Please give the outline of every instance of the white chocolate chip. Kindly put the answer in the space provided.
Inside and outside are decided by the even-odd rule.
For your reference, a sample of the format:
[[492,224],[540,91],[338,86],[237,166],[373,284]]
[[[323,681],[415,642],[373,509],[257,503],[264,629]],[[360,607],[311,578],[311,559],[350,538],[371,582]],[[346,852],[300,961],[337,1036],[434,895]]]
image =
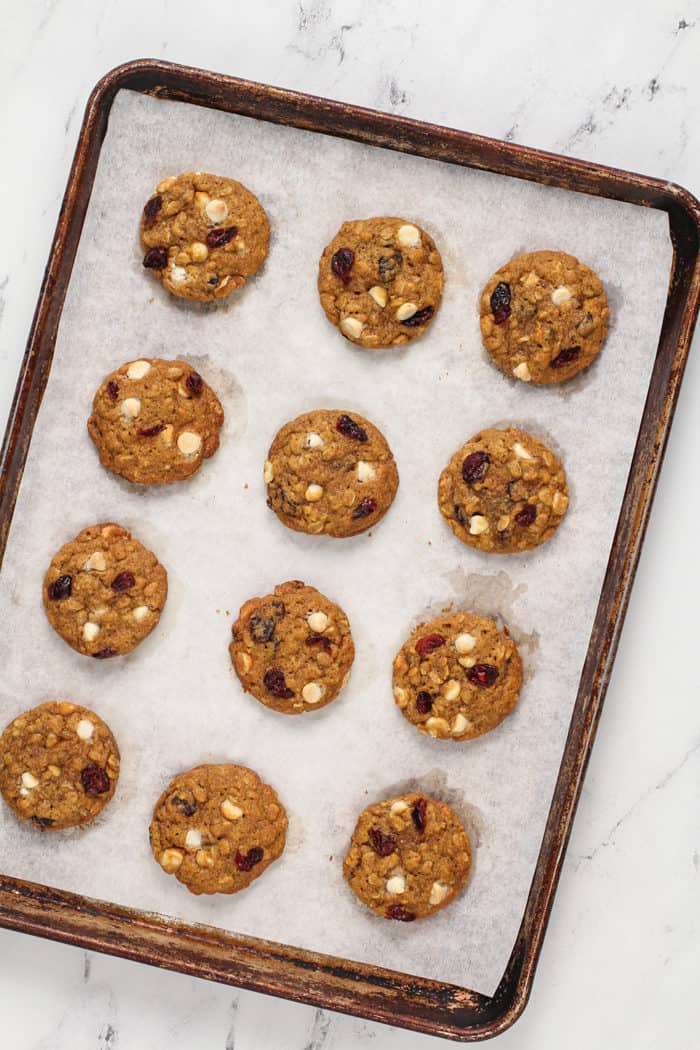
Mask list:
[[465,656],[459,658],[458,662],[461,666],[466,668],[470,668],[474,666],[476,662],[476,657]]
[[398,321],[403,321],[409,319],[416,313],[418,308],[416,304],[411,302],[405,302],[395,311],[395,319]]
[[82,635],[84,640],[88,642],[94,641],[100,631],[100,626],[92,622],[88,621],[83,625]]
[[431,736],[438,736],[442,734],[448,734],[450,728],[448,723],[445,719],[433,716],[431,716],[424,724],[427,731]]
[[500,532],[507,530],[510,524],[510,519],[508,515],[503,515],[498,518],[497,524],[497,531]]
[[444,900],[450,888],[447,884],[437,881],[432,884],[429,900],[430,905],[436,906]]
[[455,639],[454,646],[458,653],[463,654],[471,652],[474,648],[476,644],[476,637],[467,632],[460,633]]
[[315,502],[320,500],[323,495],[323,487],[317,484],[313,483],[307,487],[305,494],[305,499],[310,502]]
[[89,719],[82,719],[77,723],[76,730],[77,734],[80,739],[85,741],[89,740],[93,737],[95,726]]
[[385,288],[381,286],[374,286],[369,290],[369,294],[376,304],[382,308],[386,307],[387,299],[387,293]]
[[136,623],[140,623],[147,617],[151,610],[148,606],[137,606],[133,611],[133,618]]
[[560,492],[556,492],[553,497],[552,502],[552,509],[555,514],[562,515],[567,509],[569,500],[567,496]]
[[317,432],[310,432],[306,434],[305,445],[308,448],[317,448],[324,445],[324,440]]
[[188,273],[184,267],[176,265],[172,265],[170,269],[170,278],[173,285],[179,285],[185,282],[188,278]]
[[408,810],[408,805],[402,800],[398,800],[393,802],[390,808],[390,812],[394,814],[399,814],[404,812]]
[[207,246],[202,242],[195,242],[191,245],[190,252],[191,256],[194,262],[202,262],[206,260],[209,254]]
[[141,408],[141,401],[137,398],[127,398],[122,401],[120,408],[122,416],[127,419],[134,419],[139,415]]
[[224,222],[228,215],[228,208],[224,200],[216,198],[208,201],[205,205],[203,210],[206,217],[214,226]]
[[195,204],[201,209],[203,209],[206,203],[210,200],[210,196],[206,192],[202,191],[197,191],[194,196]]
[[518,458],[526,460],[533,460],[534,458],[526,448],[520,443],[516,442],[513,446],[513,451]]
[[357,339],[361,334],[364,327],[363,323],[356,318],[351,316],[347,316],[340,321],[340,328],[343,333],[351,338]]
[[409,224],[405,224],[399,227],[397,234],[397,238],[400,245],[404,247],[418,247],[421,243],[421,237],[419,229],[415,225]]
[[469,533],[472,535],[479,535],[489,531],[489,524],[487,519],[480,515],[471,515],[470,522]]
[[471,724],[467,718],[462,713],[458,713],[453,721],[451,729],[452,735],[457,736],[461,735],[468,729]]
[[528,366],[526,362],[522,362],[513,368],[513,375],[517,378],[525,382],[529,382],[531,379],[531,375]]
[[199,849],[202,844],[202,836],[199,830],[190,828],[187,832],[185,839],[185,846],[189,849]]
[[446,700],[449,701],[456,699],[460,693],[460,683],[456,680],[452,679],[447,682],[443,688],[443,695]]
[[301,692],[302,697],[305,702],[311,704],[315,704],[320,701],[325,691],[323,687],[316,682],[306,683]]
[[406,692],[403,688],[396,686],[393,691],[396,702],[398,706],[402,708],[407,705],[407,696]]
[[96,551],[86,560],[82,567],[83,571],[96,571],[103,572],[106,568],[106,560],[103,553],[100,551]]
[[168,423],[160,434],[160,440],[167,446],[172,446],[173,442],[174,427]]
[[39,781],[32,773],[27,771],[22,774],[21,778],[22,786],[27,789],[31,789],[35,788],[39,785]]
[[228,820],[232,821],[240,819],[244,815],[244,811],[230,799],[226,798],[221,804],[220,808],[223,816]]
[[274,470],[271,461],[266,460],[264,464],[263,477],[266,484],[271,483],[274,477]]
[[329,621],[327,615],[322,611],[312,611],[307,617],[307,622],[311,630],[315,633],[323,633],[327,628]]
[[235,659],[236,666],[241,674],[247,674],[252,665],[252,658],[247,652],[240,652],[236,654]]
[[162,193],[168,189],[176,182],[176,176],[170,176],[165,179],[159,183],[156,189],[158,193]]
[[164,870],[171,874],[178,870],[182,863],[184,858],[183,854],[178,850],[170,848],[162,852],[159,858],[159,862]]
[[139,380],[144,378],[151,370],[151,366],[149,362],[145,360],[138,360],[131,363],[128,367],[126,375],[129,380]]
[[392,895],[400,895],[405,891],[406,885],[406,881],[404,875],[396,874],[389,878],[386,883],[386,892]]
[[363,483],[373,480],[376,476],[376,472],[372,464],[361,460],[357,462],[357,476],[358,482]]
[[176,366],[168,367],[167,374],[169,378],[177,379],[182,376],[182,369]]
[[572,294],[566,286],[559,286],[553,290],[551,294],[551,300],[554,305],[559,306],[573,298]]
[[184,455],[195,455],[201,449],[202,443],[202,438],[198,434],[188,431],[183,431],[179,436],[177,442],[178,449]]

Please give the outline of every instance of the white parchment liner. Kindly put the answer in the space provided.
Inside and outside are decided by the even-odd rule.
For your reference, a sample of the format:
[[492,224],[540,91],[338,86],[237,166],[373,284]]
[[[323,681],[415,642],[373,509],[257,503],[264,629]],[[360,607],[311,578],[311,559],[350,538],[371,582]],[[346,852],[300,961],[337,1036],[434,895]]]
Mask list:
[[[114,801],[93,827],[77,833],[39,834],[0,808],[3,872],[84,894],[493,992],[511,951],[532,876],[646,393],[668,287],[671,247],[665,214],[123,91],[115,101],[58,335],[54,364],[34,435],[5,558],[0,591],[0,713],[3,725],[24,708],[56,696],[94,707],[111,725],[123,753],[122,775]],[[161,871],[149,853],[148,826],[152,805],[172,775],[197,763],[225,760],[249,764],[276,787],[288,810],[291,828],[284,857],[247,891],[233,897],[196,898]],[[535,388],[506,379],[490,364],[480,344],[476,306],[481,284],[511,255],[540,247],[570,251],[597,269],[610,296],[613,330],[596,365],[563,388]],[[397,458],[401,481],[395,505],[374,532],[344,542],[287,531],[266,507],[261,463],[280,424],[313,407],[339,407],[364,414],[383,430]],[[94,391],[105,374],[129,358],[157,355],[188,358],[220,394],[227,416],[221,449],[192,481],[163,489],[139,490],[103,471],[84,428]],[[422,738],[397,712],[391,694],[391,658],[415,624],[450,604],[503,617],[521,647],[527,677],[518,709],[501,727],[475,742],[462,745]],[[233,175],[254,190],[269,213],[273,232],[269,258],[260,274],[228,305],[203,308],[171,298],[142,268],[137,238],[139,211],[156,184],[168,174],[195,169]],[[344,219],[384,214],[412,218],[432,233],[442,253],[447,283],[442,308],[428,335],[402,351],[366,352],[353,348],[325,321],[316,292],[317,258]],[[410,785],[452,801],[473,837],[476,863],[469,888],[456,904],[430,921],[402,924],[378,920],[357,902],[342,880],[342,861],[357,815],[365,805]],[[462,546],[442,522],[436,504],[437,475],[457,447],[484,425],[510,423],[532,430],[563,456],[571,491],[570,511],[554,539],[528,556],[485,556]],[[292,577],[315,585],[345,607],[358,650],[350,684],[337,701],[314,716],[279,717],[242,693],[226,651],[232,618],[244,600]],[[49,627],[41,606],[41,580],[53,552],[86,525],[105,520],[119,521],[156,552],[169,572],[170,596],[158,630],[129,657],[100,663],[75,654]]]

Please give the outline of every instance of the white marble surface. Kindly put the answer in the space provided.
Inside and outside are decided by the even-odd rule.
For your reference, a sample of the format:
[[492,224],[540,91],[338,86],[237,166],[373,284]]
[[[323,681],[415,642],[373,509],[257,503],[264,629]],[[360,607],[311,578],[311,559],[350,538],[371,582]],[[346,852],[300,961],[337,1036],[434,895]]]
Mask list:
[[[397,112],[637,170],[682,183],[700,194],[699,4],[655,0],[652,12],[629,0],[570,6],[560,0],[421,4],[414,0],[278,3],[198,6],[175,0],[139,3],[134,0],[27,0],[22,4],[0,1],[0,189],[4,203],[0,263],[0,419],[7,413],[87,95],[102,72],[131,57],[162,57]],[[620,650],[530,1005],[517,1025],[498,1040],[503,1048],[542,1050],[551,1046],[691,1050],[697,1047],[700,1022],[697,976],[700,958],[700,835],[698,828],[700,725],[697,675],[692,664],[696,624],[693,596],[700,566],[695,551],[700,495],[696,482],[699,446],[694,401],[700,394],[700,368],[692,353]],[[394,1050],[412,1050],[436,1044],[423,1037],[11,934],[0,932],[0,1045],[19,1050],[149,1050],[156,1047],[231,1050],[344,1050],[372,1043]]]

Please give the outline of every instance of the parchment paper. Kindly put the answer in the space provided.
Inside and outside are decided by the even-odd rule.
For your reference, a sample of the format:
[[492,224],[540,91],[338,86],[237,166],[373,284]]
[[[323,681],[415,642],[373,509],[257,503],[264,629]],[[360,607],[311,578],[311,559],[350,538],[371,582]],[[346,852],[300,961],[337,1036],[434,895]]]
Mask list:
[[[672,251],[664,214],[122,91],[115,100],[58,336],[54,365],[35,431],[5,558],[0,591],[0,713],[4,725],[25,707],[59,696],[93,707],[110,723],[123,753],[122,775],[115,799],[94,826],[76,833],[39,834],[0,808],[3,872],[80,893],[493,992],[512,948],[531,880],[644,402],[667,293]],[[289,812],[289,840],[283,859],[241,895],[197,899],[159,869],[148,849],[151,806],[173,774],[198,763],[224,760],[249,764],[277,788]],[[505,378],[489,363],[480,343],[476,305],[482,284],[509,256],[538,247],[571,251],[597,269],[611,298],[612,331],[600,358],[588,373],[560,388],[539,389]],[[372,533],[342,541],[292,534],[266,508],[261,464],[280,424],[315,406],[361,412],[383,429],[395,453],[402,481],[393,509]],[[221,451],[189,482],[156,491],[133,488],[102,469],[84,428],[95,390],[105,374],[129,358],[185,356],[221,394],[227,416]],[[274,234],[265,268],[230,305],[200,308],[168,296],[142,269],[136,230],[142,205],[163,176],[194,169],[233,175],[254,190],[269,213]],[[404,722],[391,695],[391,658],[416,623],[450,605],[501,616],[510,626],[524,657],[526,680],[520,705],[501,727],[475,742],[460,745],[423,738]],[[430,333],[407,349],[381,353],[356,350],[325,321],[316,292],[317,259],[344,219],[385,214],[416,220],[436,237],[447,273],[444,302]],[[459,902],[429,921],[409,925],[379,921],[357,902],[342,880],[342,860],[358,813],[365,805],[415,784],[452,802],[463,817],[476,845],[473,878]],[[483,555],[460,544],[441,520],[436,503],[437,476],[455,449],[482,426],[509,423],[529,429],[561,452],[571,487],[570,511],[555,538],[533,554],[503,557]],[[344,606],[358,650],[350,684],[337,701],[315,715],[289,718],[270,712],[240,690],[227,653],[231,621],[243,601],[291,578],[304,579]],[[157,554],[169,572],[170,595],[158,630],[129,657],[99,663],[77,655],[50,629],[41,606],[41,580],[53,552],[86,525],[105,520],[121,522]]]

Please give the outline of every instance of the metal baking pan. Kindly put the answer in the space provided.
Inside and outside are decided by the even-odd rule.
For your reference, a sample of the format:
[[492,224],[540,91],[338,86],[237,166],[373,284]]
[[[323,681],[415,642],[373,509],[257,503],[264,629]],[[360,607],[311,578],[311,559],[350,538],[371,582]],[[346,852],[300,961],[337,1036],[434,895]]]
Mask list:
[[169,63],[146,60],[129,63],[110,72],[97,84],[88,103],[0,455],[0,562],[3,554],[35,422],[51,366],[56,334],[113,100],[120,89],[128,89],[446,162],[666,211],[673,245],[673,263],[663,323],[641,423],[551,806],[522,922],[506,968],[496,992],[490,997],[456,986],[139,911],[0,875],[0,926],[246,988],[458,1040],[469,1041],[496,1035],[514,1022],[527,1003],[629,597],[700,302],[700,205],[684,188],[661,181],[425,123]]

